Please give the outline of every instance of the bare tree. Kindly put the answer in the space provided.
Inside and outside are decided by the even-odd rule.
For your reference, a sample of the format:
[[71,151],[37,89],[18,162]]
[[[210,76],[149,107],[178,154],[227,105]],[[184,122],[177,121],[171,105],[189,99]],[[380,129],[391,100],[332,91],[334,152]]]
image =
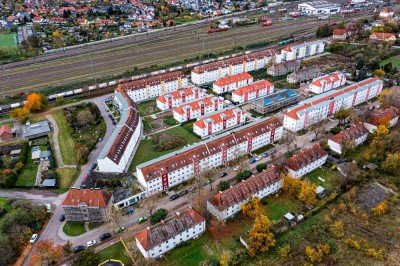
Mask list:
[[122,209],[118,208],[113,205],[111,205],[111,207],[109,211],[109,215],[112,223],[113,224],[118,227],[122,227],[120,225],[121,220],[122,222],[123,216]]
[[348,159],[350,155],[354,150],[356,146],[354,141],[345,139],[343,137],[341,145],[341,157],[347,159]]
[[315,136],[315,140],[319,139],[318,138],[318,135],[325,131],[325,125],[327,122],[327,120],[322,118],[321,116],[315,116],[311,119],[310,123],[311,121],[309,128],[308,128]]
[[156,194],[151,195],[143,200],[141,202],[141,206],[144,206],[145,210],[149,212],[150,216],[153,214],[153,210],[155,209],[156,205],[157,202],[160,195],[160,193],[156,193]]
[[296,137],[294,133],[290,131],[285,131],[287,132],[284,132],[282,139],[284,142],[287,148],[287,152],[289,153],[290,149],[290,147],[294,142],[296,138]]
[[199,193],[193,194],[192,200],[193,202],[193,206],[198,212],[204,216],[206,212],[207,192],[203,191],[200,190]]

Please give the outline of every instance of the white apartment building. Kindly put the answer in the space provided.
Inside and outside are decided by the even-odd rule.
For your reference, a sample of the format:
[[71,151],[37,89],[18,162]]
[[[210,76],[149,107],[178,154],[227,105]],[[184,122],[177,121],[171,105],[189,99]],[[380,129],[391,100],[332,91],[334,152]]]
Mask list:
[[330,117],[341,108],[347,109],[360,104],[377,96],[381,93],[383,84],[381,80],[377,78],[370,78],[335,91],[329,91],[305,100],[301,102],[294,107],[288,110],[288,111],[284,116],[284,127],[289,130],[295,132],[306,128],[310,125],[320,120]]
[[328,152],[323,149],[319,143],[318,143],[313,146],[300,152],[300,153],[294,155],[289,158],[287,162],[287,168],[290,175],[294,178],[301,178],[306,174],[322,166],[326,161],[328,157]]
[[145,258],[158,258],[167,252],[175,248],[179,244],[185,241],[197,238],[197,237],[205,232],[206,223],[205,218],[200,215],[195,209],[190,206],[189,207],[181,211],[176,212],[173,216],[141,231],[135,235],[136,243],[137,246]]
[[298,60],[318,54],[323,53],[325,44],[322,40],[317,40],[315,41],[309,42],[305,42],[300,44],[296,44],[287,46],[281,50],[282,56],[282,60],[287,60],[285,61],[294,60]]
[[282,56],[278,50],[270,49],[264,51],[256,52],[245,55],[224,60],[211,63],[195,67],[191,72],[191,81],[195,84],[201,85],[211,83],[219,79],[229,76],[260,69],[264,67],[271,62],[280,63]]
[[134,101],[118,88],[117,88],[114,99],[118,104],[121,115],[119,123],[107,141],[100,153],[97,159],[97,162],[100,172],[106,172],[123,173],[129,166],[130,162],[134,155],[134,153],[140,141],[142,133],[142,123],[137,106]]
[[253,82],[253,77],[249,74],[247,72],[239,74],[223,78],[218,80],[213,83],[213,91],[219,94],[232,91],[240,87],[245,86]]
[[346,81],[346,76],[342,73],[338,71],[337,71],[330,74],[324,75],[320,77],[313,79],[309,86],[309,90],[313,92],[313,93],[320,94],[326,91],[345,85]]
[[255,99],[268,95],[274,92],[274,86],[270,81],[266,80],[261,80],[256,82],[255,82],[243,87],[239,88],[232,92],[232,101],[236,103],[242,103],[254,100]]
[[222,191],[210,198],[207,202],[207,210],[215,216],[218,220],[222,221],[232,217],[237,213],[241,211],[241,205],[247,202],[250,196],[258,197],[260,199],[277,192],[283,187],[283,181],[277,168],[273,164],[265,170],[231,187],[226,190]]
[[161,110],[166,110],[174,108],[185,103],[193,101],[197,99],[200,99],[204,97],[204,90],[197,87],[191,87],[187,88],[178,90],[159,96],[156,100],[157,107]]
[[236,126],[241,124],[245,122],[246,118],[243,113],[242,109],[238,108],[233,108],[225,111],[214,114],[197,120],[193,125],[193,129],[194,133],[201,137],[205,137],[219,132]]
[[344,130],[337,134],[333,136],[329,139],[327,144],[328,144],[331,150],[338,154],[342,154],[342,147],[343,143],[350,142],[350,141],[354,142],[354,145],[357,146],[363,143],[367,140],[367,138],[369,131],[364,127],[362,123],[358,124]]
[[188,86],[188,80],[182,71],[178,71],[169,73],[137,80],[125,83],[119,85],[118,88],[128,94],[130,98],[137,102],[155,98],[163,94],[177,90]]
[[299,4],[297,9],[302,12],[313,15],[329,15],[339,13],[341,9],[340,5],[336,3],[332,3],[331,1],[320,0],[318,1],[312,1]]
[[251,153],[255,150],[281,139],[283,132],[283,127],[281,122],[277,119],[273,117],[271,118],[265,118],[249,124],[235,130],[230,131],[204,141],[141,164],[136,167],[137,179],[150,195],[160,191],[167,190],[171,187],[178,185],[187,180],[191,179],[202,171],[224,165],[228,162],[242,155]]
[[399,117],[399,111],[395,108],[391,106],[392,107],[390,107],[386,109],[382,109],[375,111],[375,112],[368,121],[364,122],[364,126],[368,129],[370,133],[372,133],[376,130],[378,126],[382,124],[388,126],[386,127],[390,128],[394,126],[398,123]]
[[173,111],[173,115],[174,119],[180,123],[182,123],[192,119],[194,119],[207,114],[223,109],[223,97],[210,96],[212,97],[205,98],[176,107]]

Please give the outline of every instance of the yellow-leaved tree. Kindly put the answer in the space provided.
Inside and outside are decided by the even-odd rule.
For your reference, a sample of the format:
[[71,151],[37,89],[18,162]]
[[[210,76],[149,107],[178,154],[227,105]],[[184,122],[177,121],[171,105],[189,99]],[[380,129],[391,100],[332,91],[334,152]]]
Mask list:
[[314,204],[317,202],[316,193],[316,185],[306,180],[307,181],[302,181],[302,184],[300,192],[298,196],[299,200],[307,204]]
[[272,232],[270,232],[270,228],[272,224],[268,217],[264,215],[259,215],[255,220],[253,227],[249,233],[249,255],[252,257],[261,252],[267,252],[270,247],[274,246],[276,242],[274,236]]
[[35,92],[33,92],[27,96],[26,102],[24,106],[26,108],[31,111],[41,110],[44,107],[45,103],[45,97],[42,95]]
[[248,200],[247,202],[242,204],[241,207],[242,210],[245,215],[250,217],[255,218],[261,214],[260,203],[260,199],[257,197],[251,196]]
[[10,113],[10,117],[19,121],[23,123],[29,118],[30,114],[30,110],[24,107],[18,107],[20,108],[13,109]]

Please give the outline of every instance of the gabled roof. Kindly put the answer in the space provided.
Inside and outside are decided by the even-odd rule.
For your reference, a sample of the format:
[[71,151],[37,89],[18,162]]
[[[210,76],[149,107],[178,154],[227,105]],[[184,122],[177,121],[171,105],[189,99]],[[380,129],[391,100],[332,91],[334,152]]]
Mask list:
[[280,174],[276,166],[272,165],[265,170],[258,174],[254,175],[247,179],[242,181],[226,190],[220,192],[209,199],[209,202],[216,208],[220,211],[226,210],[230,207],[243,202],[250,196],[273,184],[277,182],[281,179]]
[[362,123],[360,123],[344,130],[337,134],[331,137],[330,138],[331,141],[341,144],[344,142],[342,141],[354,141],[364,135],[369,133],[369,131],[364,127]]
[[324,84],[322,83],[333,83],[346,77],[345,76],[345,75],[338,71],[337,70],[336,72],[326,75],[313,79],[314,80],[310,83],[313,85],[320,87]]
[[222,86],[228,85],[233,83],[237,83],[244,80],[248,80],[253,78],[251,75],[246,72],[244,73],[243,73],[227,77],[220,79],[214,82],[213,85],[221,87]]
[[227,110],[204,118],[203,118],[193,123],[195,124],[192,125],[195,125],[200,128],[206,128],[206,123],[212,122],[210,123],[214,124],[218,124],[222,122],[224,118],[227,120],[234,118],[237,114],[238,113],[242,112],[243,111],[239,108],[234,108]]
[[300,152],[300,153],[294,155],[289,158],[287,162],[287,167],[297,172],[300,168],[301,169],[325,156],[329,154],[323,149],[319,143],[318,143],[313,146]]
[[86,204],[90,207],[97,207],[106,208],[112,196],[112,192],[107,191],[98,189],[83,189],[71,188],[68,193],[62,205],[63,206],[77,206],[82,203]]
[[158,223],[141,231],[135,235],[136,241],[138,241],[145,250],[148,251],[157,246],[191,228],[205,221],[204,217],[203,217],[193,208],[189,206],[188,208],[180,212],[176,212],[174,216],[168,218],[164,221]]
[[9,126],[3,125],[0,129],[0,136],[4,134],[5,133],[12,134],[12,132],[11,128],[7,127]]
[[381,109],[376,111],[368,121],[368,123],[373,125],[378,126],[378,125],[382,120],[386,120],[387,119],[389,121],[397,117],[399,117],[399,111],[395,108],[391,106],[391,107],[388,108],[383,110]]
[[196,161],[198,161],[220,152],[225,149],[228,149],[246,141],[250,138],[256,137],[271,131],[277,128],[282,127],[282,123],[275,117],[266,118],[242,127],[237,130],[233,130],[220,135],[219,136],[197,144],[195,144],[188,148],[184,148],[175,152],[165,155],[137,166],[137,170],[141,172],[146,182],[160,177],[164,174],[175,171],[181,168],[192,164]]
[[342,35],[346,34],[347,30],[346,32],[346,29],[336,29],[333,31],[333,35]]
[[174,101],[175,100],[182,98],[183,95],[188,96],[193,95],[197,89],[198,90],[200,91],[201,89],[195,86],[194,86],[186,88],[178,90],[162,95],[157,98],[157,101],[159,101],[163,103],[167,102],[167,98],[172,97]]
[[393,37],[395,37],[395,34],[391,33],[385,33],[375,32],[371,34],[370,37],[371,39],[371,36],[375,36],[378,39],[387,39]]
[[232,92],[232,94],[237,94],[235,95],[241,96],[247,93],[249,93],[264,89],[270,87],[274,88],[272,87],[274,86],[270,81],[266,80],[262,80],[258,81],[243,87],[241,87]]
[[187,109],[196,110],[200,109],[203,104],[205,108],[206,107],[211,106],[213,105],[215,101],[220,101],[218,102],[224,101],[218,98],[220,97],[212,96],[211,97],[205,98],[192,102],[184,104],[175,108],[173,111],[176,112],[181,115],[185,114],[184,109]]
[[173,72],[169,73],[146,78],[121,84],[118,86],[121,90],[126,91],[136,90],[145,88],[148,86],[155,86],[160,84],[169,82],[177,80],[180,78],[184,78],[185,76],[183,72],[181,71],[175,71],[177,72]]

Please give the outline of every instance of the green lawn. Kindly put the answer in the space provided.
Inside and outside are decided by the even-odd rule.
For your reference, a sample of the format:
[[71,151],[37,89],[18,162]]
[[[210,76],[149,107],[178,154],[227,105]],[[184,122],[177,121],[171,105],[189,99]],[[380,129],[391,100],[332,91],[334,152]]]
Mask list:
[[299,203],[297,202],[293,199],[285,196],[286,195],[281,195],[277,197],[273,195],[272,195],[267,198],[267,205],[264,205],[260,204],[261,207],[264,214],[267,215],[270,220],[275,220],[275,221],[283,217],[283,215],[296,209]]
[[[331,191],[335,186],[338,182],[337,182],[339,177],[331,170],[329,169],[321,169],[319,168],[308,174],[304,177],[309,180],[317,186],[320,186],[324,188],[328,191]],[[321,181],[318,177],[320,177],[325,180],[325,182]]]
[[6,209],[8,211],[12,210],[13,208],[12,209],[11,205],[7,204],[7,202],[9,199],[10,198],[0,197],[0,207],[2,207]]
[[[142,102],[138,104],[138,106],[139,112],[141,117],[153,114],[159,112],[159,110],[156,105],[156,101],[154,100],[150,100],[148,101]],[[150,107],[154,109],[153,110],[149,109]]]
[[[129,171],[136,171],[136,166],[147,161],[154,159],[182,148],[180,147],[161,152],[157,152],[153,150],[153,140],[146,139],[141,141],[135,155],[129,168]],[[175,127],[162,132],[162,133],[166,133],[183,137],[187,141],[188,145],[200,141],[201,139],[192,134],[187,130],[180,126],[179,127]]]
[[59,188],[62,189],[69,189],[73,184],[78,176],[79,172],[80,171],[76,168],[59,168],[55,170],[57,171]]
[[14,34],[0,34],[0,47],[14,47],[15,45]]
[[71,136],[72,130],[68,125],[66,120],[64,116],[63,110],[59,110],[52,114],[58,126],[59,130],[59,135],[58,137],[61,154],[64,164],[76,164],[77,162],[76,157],[75,142]]
[[255,81],[256,80],[266,79],[272,82],[278,81],[281,80],[286,80],[287,76],[287,75],[276,76],[272,76],[268,74],[265,68],[261,68],[263,69],[252,71],[250,71],[249,74],[253,76]]
[[83,223],[73,222],[66,222],[66,223],[63,228],[63,232],[67,235],[72,236],[78,236],[86,232],[85,228]]
[[109,259],[113,259],[122,261],[125,265],[125,266],[132,265],[130,258],[125,255],[125,247],[124,249],[122,242],[118,242],[98,252],[100,256],[101,260],[101,262],[105,261]]
[[31,186],[35,185],[37,171],[38,169],[38,164],[33,162],[31,158],[31,149],[29,149],[29,152],[27,157],[27,161],[21,173],[18,177],[16,184],[18,186]]
[[400,55],[396,55],[396,56],[391,57],[382,61],[381,61],[380,65],[382,66],[390,62],[392,63],[392,67],[399,67],[400,65]]

